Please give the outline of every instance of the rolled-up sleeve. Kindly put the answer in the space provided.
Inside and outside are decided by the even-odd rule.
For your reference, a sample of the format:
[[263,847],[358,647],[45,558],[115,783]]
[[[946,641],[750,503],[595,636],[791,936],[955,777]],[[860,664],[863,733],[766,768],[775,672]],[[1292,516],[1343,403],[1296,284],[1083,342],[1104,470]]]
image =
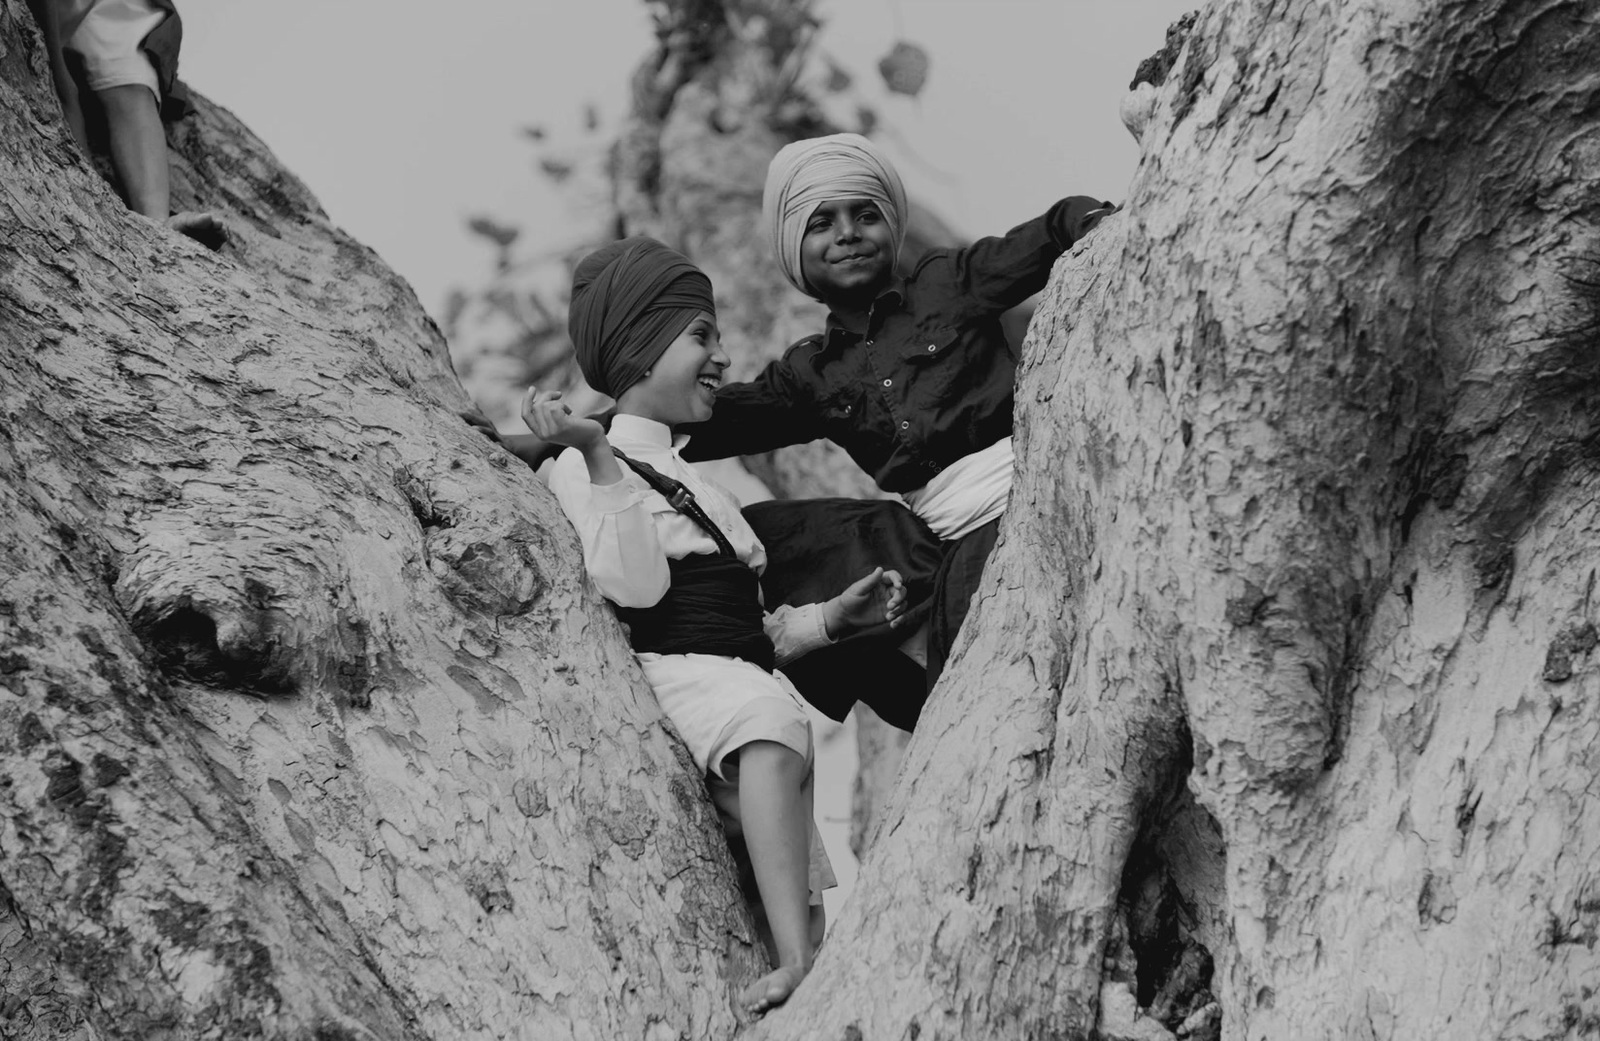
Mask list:
[[549,486],[580,536],[586,569],[602,593],[621,607],[647,608],[659,602],[670,586],[671,575],[667,557],[659,542],[652,511],[648,504],[649,489],[635,485],[627,476],[612,485],[592,485],[581,453],[570,449],[560,455],[550,473]]
[[797,606],[783,605],[764,617],[764,628],[775,649],[775,666],[779,668],[809,652],[834,643],[827,633],[821,603],[811,603]]

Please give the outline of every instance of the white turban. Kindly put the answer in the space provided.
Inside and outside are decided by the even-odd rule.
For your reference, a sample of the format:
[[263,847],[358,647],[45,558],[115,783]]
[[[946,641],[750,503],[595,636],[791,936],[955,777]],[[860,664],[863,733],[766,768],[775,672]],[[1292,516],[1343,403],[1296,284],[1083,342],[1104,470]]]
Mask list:
[[900,177],[886,157],[866,138],[854,133],[841,133],[787,144],[771,161],[763,195],[763,213],[781,270],[788,281],[806,295],[820,299],[805,282],[801,268],[801,243],[807,221],[822,202],[845,198],[869,198],[878,204],[893,236],[896,256],[903,242],[906,228],[907,199]]

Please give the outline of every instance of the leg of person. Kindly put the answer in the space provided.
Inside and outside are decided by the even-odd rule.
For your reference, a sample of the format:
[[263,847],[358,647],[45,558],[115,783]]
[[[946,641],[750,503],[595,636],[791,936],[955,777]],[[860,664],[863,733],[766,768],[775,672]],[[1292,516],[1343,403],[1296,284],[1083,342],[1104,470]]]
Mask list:
[[[718,815],[738,877],[739,888],[751,913],[757,936],[767,954],[769,964],[779,964],[776,947],[760,896],[744,835],[740,815],[738,782],[731,782],[708,772],[706,776],[707,788]],[[737,779],[737,752],[727,753],[723,766]]]
[[927,689],[931,692],[943,670],[958,633],[970,608],[971,599],[980,583],[987,560],[996,542],[1000,520],[997,518],[948,545],[945,557],[936,576],[927,646]]
[[817,877],[817,860],[809,845],[813,843],[820,847],[820,837],[815,830],[814,785],[814,767],[808,764],[803,785],[803,809],[808,835],[808,884],[809,898],[807,931],[810,950],[813,958],[823,942],[826,930],[825,908],[822,901],[822,890],[835,884],[831,874],[831,866],[822,868],[827,877]]
[[143,84],[125,84],[95,91],[105,108],[113,165],[122,181],[129,209],[164,223],[170,215],[170,185],[166,139],[155,94]]
[[52,78],[68,127],[79,146],[86,154],[89,150],[88,137],[77,88],[65,61],[64,44],[60,23],[60,14],[55,0],[28,0],[28,5],[44,37]]
[[758,930],[776,969],[739,993],[740,1002],[758,1011],[784,1000],[808,970],[813,956],[811,902],[836,883],[810,812],[808,795],[814,753],[810,724],[798,693],[784,676],[738,659],[707,654],[642,654],[638,657],[659,704],[703,771],[737,860],[742,844],[755,881]]
[[769,741],[755,741],[737,750],[740,814],[745,841],[777,953],[777,968],[744,990],[740,1001],[753,1012],[771,1008],[785,1001],[811,968],[813,953],[810,935],[808,862],[811,824],[805,796],[809,767],[804,757],[787,746]]

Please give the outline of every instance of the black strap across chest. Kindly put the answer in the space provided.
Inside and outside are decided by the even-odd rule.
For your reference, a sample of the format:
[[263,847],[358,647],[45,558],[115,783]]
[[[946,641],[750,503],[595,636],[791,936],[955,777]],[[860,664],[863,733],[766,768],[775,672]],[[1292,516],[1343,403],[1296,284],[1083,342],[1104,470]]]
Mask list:
[[614,448],[617,457],[647,481],[675,510],[690,518],[710,536],[720,549],[718,554],[695,554],[667,561],[671,574],[670,586],[660,602],[648,608],[617,608],[618,617],[627,624],[634,650],[667,654],[701,653],[742,658],[769,672],[774,668],[774,647],[764,630],[759,582],[755,572],[738,557],[729,539],[698,503],[689,487]]
[[732,544],[718,526],[698,503],[692,491],[683,483],[662,473],[651,465],[629,457],[620,450],[613,448],[614,455],[637,473],[656,491],[664,496],[672,508],[691,519],[709,535],[717,545],[721,554],[730,557],[737,556]]

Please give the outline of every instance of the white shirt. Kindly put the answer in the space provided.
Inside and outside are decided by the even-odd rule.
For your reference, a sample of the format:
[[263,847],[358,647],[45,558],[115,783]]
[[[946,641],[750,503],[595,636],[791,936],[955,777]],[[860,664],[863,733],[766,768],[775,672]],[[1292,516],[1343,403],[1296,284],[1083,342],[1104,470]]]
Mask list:
[[[622,462],[623,479],[611,485],[592,485],[582,453],[570,448],[562,452],[551,468],[548,484],[581,537],[586,568],[603,594],[620,606],[642,608],[657,604],[670,586],[669,559],[719,551],[715,542],[697,523],[676,510],[640,476]],[[678,454],[688,436],[673,437],[667,425],[634,415],[618,414],[613,418],[608,438],[614,448],[685,484],[732,545],[737,557],[760,575],[767,561],[765,550],[739,510],[738,502],[724,488],[701,475]],[[829,642],[819,603],[797,607],[782,606],[764,617],[764,628],[775,647],[778,666]]]

